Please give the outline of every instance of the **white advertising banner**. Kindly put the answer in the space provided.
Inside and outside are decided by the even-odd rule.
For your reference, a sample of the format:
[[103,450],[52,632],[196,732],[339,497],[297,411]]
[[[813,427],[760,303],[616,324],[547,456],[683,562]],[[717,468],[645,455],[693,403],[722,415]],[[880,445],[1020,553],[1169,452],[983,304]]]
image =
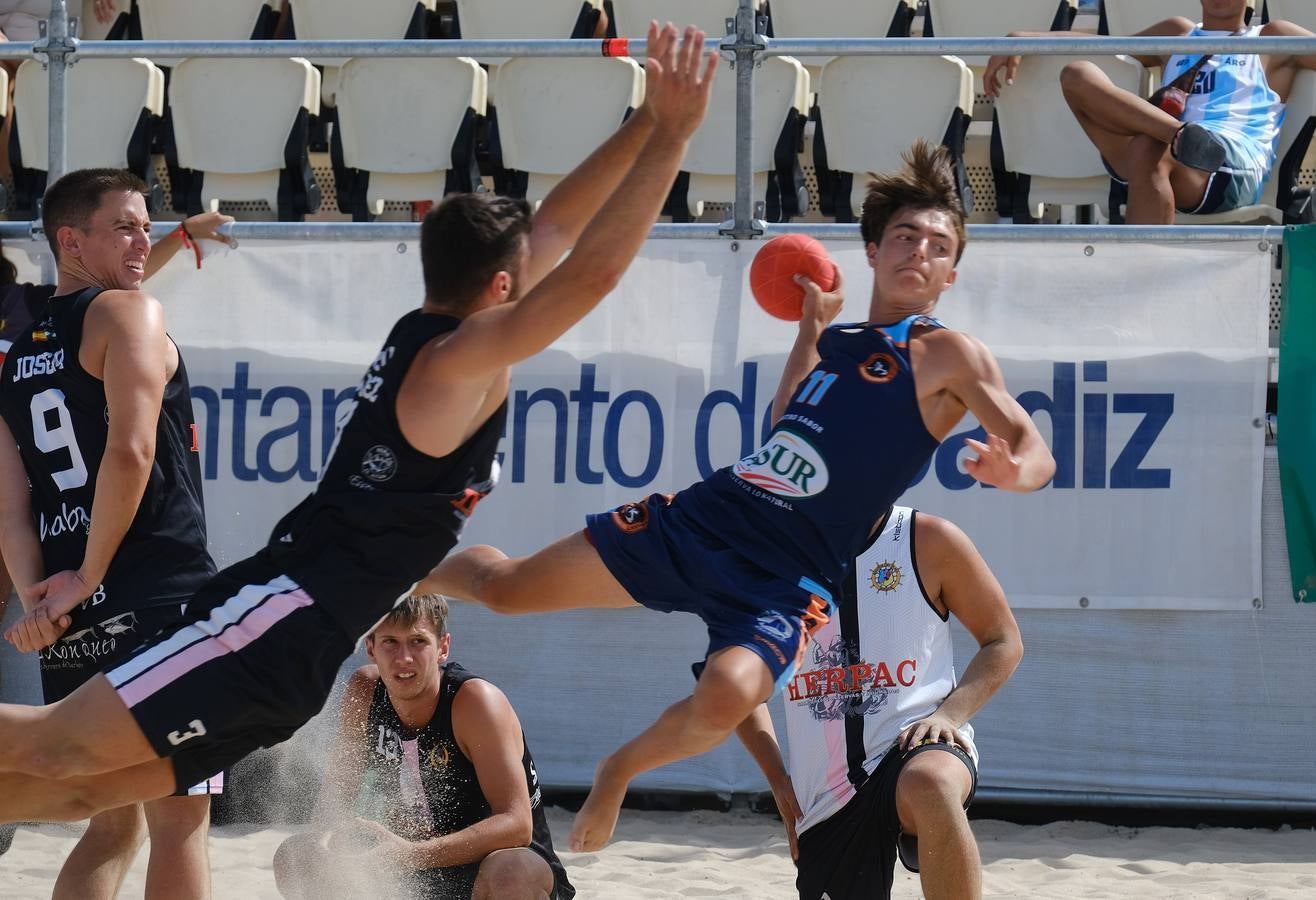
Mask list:
[[[1270,254],[1249,243],[1159,245],[977,242],[972,244],[937,312],[949,325],[980,337],[1000,360],[1009,388],[1032,414],[1058,461],[1053,483],[1033,495],[1015,496],[980,486],[963,471],[964,439],[977,426],[969,419],[939,449],[904,501],[954,520],[976,541],[1017,607],[1249,610],[1260,593],[1260,501]],[[679,489],[756,448],[795,327],[761,313],[747,289],[753,242],[651,240],[616,292],[548,351],[515,367],[499,486],[471,522],[466,538],[524,554],[582,526],[584,515],[648,494]],[[213,549],[221,565],[242,558],[260,546],[273,522],[313,487],[332,441],[336,410],[348,397],[395,319],[422,299],[416,244],[358,243],[312,245],[249,241],[195,270],[183,253],[147,286],[165,302],[171,332],[183,349],[192,380]],[[840,320],[866,320],[871,281],[861,244],[830,245],[849,295]]]

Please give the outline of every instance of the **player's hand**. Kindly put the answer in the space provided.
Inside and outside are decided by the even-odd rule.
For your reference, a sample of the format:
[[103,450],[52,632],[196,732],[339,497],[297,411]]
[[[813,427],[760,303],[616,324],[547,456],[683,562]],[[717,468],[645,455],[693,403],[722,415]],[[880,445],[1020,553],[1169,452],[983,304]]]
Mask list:
[[67,615],[51,618],[47,609],[43,604],[39,604],[5,632],[5,638],[11,642],[20,653],[36,652],[54,644],[67,630],[71,623],[71,618]]
[[79,570],[64,570],[53,575],[34,586],[33,591],[39,598],[39,606],[45,608],[52,621],[65,617],[95,592],[99,583],[86,578]]
[[195,240],[213,240],[232,246],[233,238],[219,230],[221,226],[226,225],[235,221],[233,217],[219,212],[204,212],[184,219],[182,223],[188,234]]
[[396,834],[380,823],[365,818],[356,818],[348,827],[352,834],[352,840],[368,847],[361,855],[371,861],[366,864],[391,868],[414,869],[413,853],[415,845]]
[[1007,490],[1017,489],[1022,466],[1020,459],[1014,455],[1009,443],[999,436],[988,434],[986,444],[966,437],[965,444],[978,453],[977,458],[970,458],[965,461],[966,471],[980,483]]
[[830,291],[823,291],[819,285],[803,274],[796,274],[793,279],[805,292],[802,308],[801,328],[813,326],[820,334],[839,313],[844,303],[842,278],[839,267],[834,266],[834,288]]
[[938,713],[933,714],[912,724],[902,731],[897,739],[896,744],[901,750],[908,751],[924,743],[943,743],[968,749],[959,731],[950,719]]
[[792,860],[798,860],[798,851],[797,824],[803,815],[793,788],[793,784],[789,775],[785,774],[769,783],[778,811],[781,816],[786,830],[790,852]]
[[1018,55],[994,55],[989,60],[983,76],[984,93],[989,97],[994,98],[999,97],[1001,88],[1000,78],[1003,69],[1005,80],[1005,85],[1013,85],[1015,75],[1022,57]]
[[661,133],[684,140],[689,138],[703,121],[719,59],[716,52],[704,53],[704,33],[692,26],[686,27],[682,40],[677,41],[675,30],[670,24],[659,33],[655,23],[651,23],[650,32],[653,50],[646,59],[646,97],[644,105],[654,118],[656,129]]

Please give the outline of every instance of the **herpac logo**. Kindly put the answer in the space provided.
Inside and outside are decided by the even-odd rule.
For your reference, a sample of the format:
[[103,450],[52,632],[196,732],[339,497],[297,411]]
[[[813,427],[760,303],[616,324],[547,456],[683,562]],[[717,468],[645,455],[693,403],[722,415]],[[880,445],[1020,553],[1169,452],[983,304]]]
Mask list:
[[362,475],[374,482],[384,482],[392,478],[396,473],[398,464],[396,455],[389,447],[379,444],[368,449],[362,459],[361,468]]
[[902,572],[899,566],[893,562],[879,562],[872,570],[870,574],[870,582],[872,587],[879,592],[888,592],[896,590],[902,582]]
[[895,357],[885,352],[878,352],[871,355],[859,368],[859,372],[864,379],[872,383],[881,384],[887,383],[894,379],[899,371],[899,365]]
[[733,468],[733,473],[742,480],[778,496],[794,498],[814,496],[825,490],[828,483],[828,470],[820,453],[803,438],[789,431],[777,431],[770,436],[767,443],[754,454],[737,462]]

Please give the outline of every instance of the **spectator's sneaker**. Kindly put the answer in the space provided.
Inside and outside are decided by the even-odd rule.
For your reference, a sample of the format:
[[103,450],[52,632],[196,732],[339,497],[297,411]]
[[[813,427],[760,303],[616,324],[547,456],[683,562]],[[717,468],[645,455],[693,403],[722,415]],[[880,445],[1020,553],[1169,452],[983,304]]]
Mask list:
[[1227,149],[1225,144],[1213,133],[1208,129],[1195,123],[1187,123],[1180,128],[1171,144],[1170,149],[1172,157],[1190,168],[1214,173],[1225,163]]

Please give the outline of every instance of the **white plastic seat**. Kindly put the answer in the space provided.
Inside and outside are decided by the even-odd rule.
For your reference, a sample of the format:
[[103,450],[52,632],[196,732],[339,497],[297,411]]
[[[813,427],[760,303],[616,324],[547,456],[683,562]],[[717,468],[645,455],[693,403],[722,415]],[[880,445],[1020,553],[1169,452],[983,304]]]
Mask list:
[[[754,200],[767,200],[768,176],[771,171],[787,172],[796,165],[796,143],[807,115],[810,92],[808,73],[798,61],[785,56],[767,58],[755,74],[752,171]],[[706,118],[690,140],[683,168],[689,175],[684,210],[670,208],[676,219],[701,216],[704,202],[732,202],[735,192],[735,100],[736,80],[733,73],[723,70],[716,78]],[[786,217],[804,211],[797,206],[797,183],[780,186]],[[784,129],[789,131],[790,144],[779,157],[777,151]]]
[[[1077,0],[928,0],[928,23],[936,37],[1001,37],[1018,30],[1038,32],[1052,30],[1055,24],[1068,29]],[[984,68],[988,58],[983,56],[965,56],[961,59],[974,70]],[[1063,8],[1067,12],[1063,21],[1057,21]]]
[[[435,9],[435,0],[315,0],[290,0],[296,37],[301,40],[395,40],[404,38],[418,18]],[[338,68],[346,62],[345,58],[315,58],[310,61],[324,67],[322,82],[322,100],[325,105],[334,106],[338,79]]]
[[[1109,206],[1110,178],[1097,149],[1084,132],[1065,101],[1060,84],[1060,71],[1076,57],[1049,56],[1025,56],[1021,61],[1012,85],[1004,86],[995,104],[1004,169],[1022,177],[1014,195],[1014,214],[1016,222],[1040,215],[1039,207],[1042,203]],[[1136,60],[1125,56],[1084,57],[1101,68],[1116,86],[1137,93],[1143,83],[1144,69]]]
[[[918,138],[949,146],[962,162],[963,141],[973,103],[973,78],[970,69],[956,57],[932,56],[928,57],[838,57],[824,67],[818,90],[818,101],[826,154],[825,164],[829,171],[853,176],[838,178],[834,214],[842,221],[852,221],[861,214],[866,187],[864,173],[897,171],[902,165],[901,157]],[[888,89],[875,88],[884,85],[899,85]],[[815,134],[815,152],[819,141]]]
[[[67,79],[67,170],[97,167],[128,168],[149,182],[155,179],[149,156],[150,118],[162,114],[164,99],[164,73],[147,59],[87,59],[69,68]],[[37,60],[28,59],[17,68],[13,105],[22,169],[45,173],[48,163],[48,118],[49,88],[48,74]],[[44,173],[29,186],[34,195],[26,198],[24,189],[16,184],[19,206],[25,208],[44,191]]]
[[[850,37],[876,38],[889,36],[898,13],[901,17],[901,33],[907,37],[910,6],[917,6],[917,0],[908,3],[904,0],[772,0],[771,11],[774,38],[827,38]],[[822,67],[834,58],[830,56],[802,56],[797,59],[812,71],[815,67]]]
[[1226,212],[1203,215],[1178,214],[1176,220],[1182,223],[1199,224],[1223,224],[1265,222],[1279,224],[1284,221],[1284,214],[1292,201],[1298,172],[1309,149],[1313,133],[1316,129],[1316,72],[1301,69],[1297,74],[1287,103],[1285,120],[1282,127],[1275,162],[1262,189],[1261,196],[1256,204]]
[[[219,3],[212,0],[136,0],[143,40],[249,40],[252,36],[263,13],[270,16],[270,0],[225,0]],[[168,67],[178,64],[180,59],[158,59],[157,64]]]
[[[595,29],[603,0],[459,0],[455,2],[461,40],[590,37]],[[478,57],[478,62],[495,67],[507,58]]]
[[[645,36],[650,21],[655,20],[661,23],[669,21],[682,29],[687,25],[693,25],[705,32],[707,44],[714,46],[727,34],[726,19],[736,17],[738,0],[612,0],[612,33],[619,37],[630,38],[641,38]],[[756,8],[763,6],[760,0],[755,4]]]
[[196,58],[185,60],[174,68],[169,91],[180,166],[193,171],[191,211],[216,210],[220,201],[266,201],[282,219],[297,219],[318,207],[318,196],[306,157],[306,118],[319,112],[320,76],[306,59],[242,59]]
[[633,59],[545,59],[523,58],[511,60],[499,67],[496,89],[500,98],[499,119],[503,163],[508,169],[526,173],[526,198],[536,205],[562,177],[569,173],[622,124],[628,111],[639,107],[644,95],[644,68]]
[[1269,20],[1287,20],[1316,33],[1316,4],[1309,0],[1265,0]]
[[347,207],[358,220],[381,214],[386,201],[439,201],[449,190],[473,191],[479,179],[475,158],[475,119],[486,112],[487,73],[471,58],[424,58],[406,59],[362,58],[349,60],[341,69],[338,93],[338,127],[345,166],[354,170],[347,192],[351,198]]
[[[1183,17],[1194,23],[1199,22],[1202,16],[1201,0],[1102,0],[1101,16],[1102,33],[1117,36],[1133,35],[1160,22],[1170,18]],[[1248,8],[1255,8],[1257,0],[1248,0]]]

